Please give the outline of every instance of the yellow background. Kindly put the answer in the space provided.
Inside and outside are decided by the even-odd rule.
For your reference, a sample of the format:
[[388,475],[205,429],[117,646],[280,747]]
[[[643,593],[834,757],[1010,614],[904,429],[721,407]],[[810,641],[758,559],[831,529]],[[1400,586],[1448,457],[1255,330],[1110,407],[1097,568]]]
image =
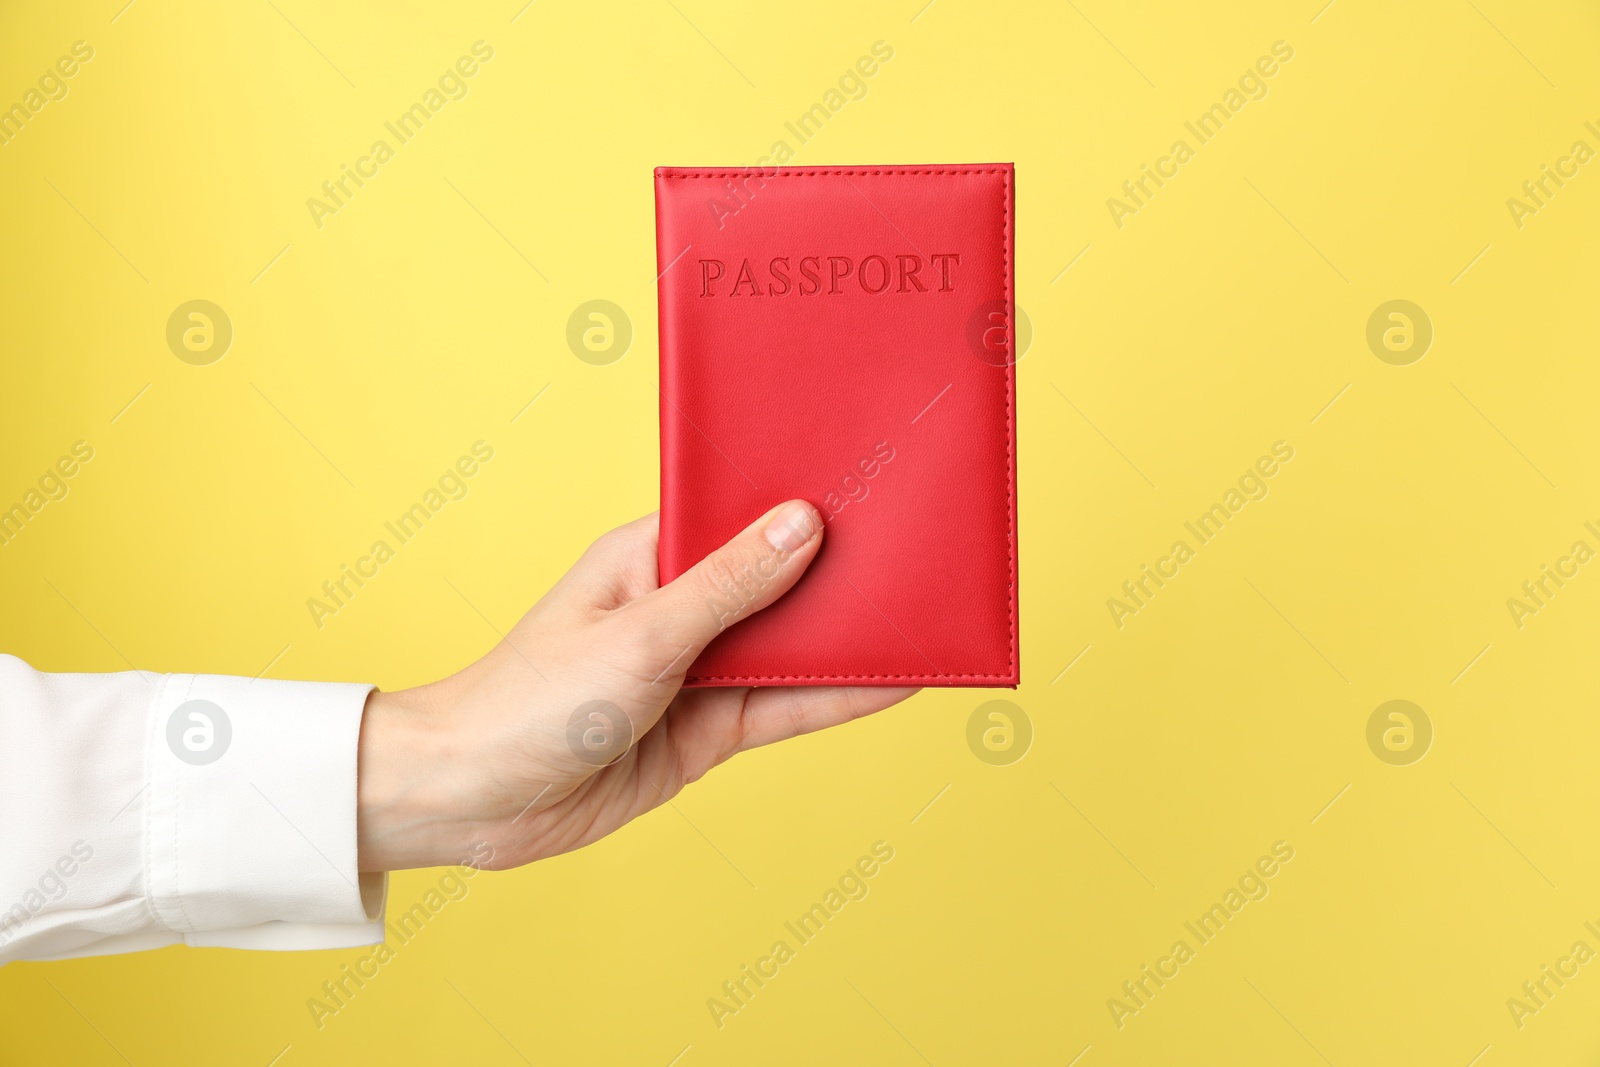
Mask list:
[[[1024,685],[1015,695],[1036,735],[1020,762],[992,767],[968,751],[967,719],[990,692],[929,692],[878,718],[742,758],[601,845],[512,873],[481,876],[319,1031],[305,1003],[358,952],[262,954],[186,949],[0,970],[0,1058],[9,1064],[668,1063],[1578,1064],[1600,1052],[1600,964],[1592,963],[1518,1029],[1505,1002],[1600,920],[1600,727],[1595,723],[1600,564],[1591,563],[1519,630],[1505,601],[1600,522],[1594,323],[1600,163],[1591,163],[1519,230],[1505,202],[1600,121],[1594,5],[1477,0],[1007,5],[956,0],[768,6],[692,0],[364,5],[107,3],[18,6],[0,17],[0,103],[16,100],[78,39],[96,55],[0,154],[0,330],[5,362],[0,498],[8,506],[80,438],[97,456],[0,556],[0,645],[43,669],[199,671],[411,685],[481,654],[598,534],[657,504],[652,166],[752,163],[785,138],[798,164],[1016,161],[1019,300],[1037,335],[1019,370]],[[349,606],[317,630],[304,603],[479,438],[496,458]],[[879,839],[896,857],[746,1008],[717,1029],[705,1004]],[[1269,487],[1120,630],[1105,604],[1279,439],[1296,449]],[[305,204],[481,38],[495,58],[337,214],[315,227]],[[1106,1004],[1280,839],[1296,857],[1121,1030]],[[1105,204],[1281,39],[1295,57],[1121,229]],[[592,367],[566,348],[568,314],[594,297],[626,308],[636,339],[620,362]],[[219,363],[191,367],[166,347],[167,317],[191,298],[223,306],[236,336]],[[1436,337],[1419,363],[1391,367],[1366,346],[1367,316],[1391,298],[1424,307]],[[1436,731],[1420,763],[1387,766],[1366,745],[1368,715],[1390,698],[1416,701]],[[808,145],[784,130],[880,39],[895,55]],[[415,903],[440,872],[396,875],[390,907]]]

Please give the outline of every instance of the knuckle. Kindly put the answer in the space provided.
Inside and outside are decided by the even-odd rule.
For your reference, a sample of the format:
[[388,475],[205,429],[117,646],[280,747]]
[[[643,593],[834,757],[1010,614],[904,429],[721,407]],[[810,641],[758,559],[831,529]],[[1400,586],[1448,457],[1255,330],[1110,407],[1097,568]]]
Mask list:
[[743,594],[747,598],[755,597],[771,584],[779,570],[772,553],[764,551],[760,546],[748,543],[737,543],[729,545],[708,560],[708,573],[719,590]]
[[734,549],[726,548],[719,551],[705,560],[702,574],[702,584],[709,592],[723,594],[731,593],[737,591],[745,580],[747,568],[739,554]]
[[784,707],[784,716],[787,722],[789,731],[792,736],[800,736],[811,732],[807,701],[800,693],[794,692],[786,696]]
[[706,560],[702,578],[702,588],[714,613],[734,617],[741,617],[761,599],[771,579],[765,573],[759,551],[747,546],[729,546]]
[[607,555],[622,545],[626,536],[625,527],[619,527],[603,533],[592,542],[585,551],[585,556],[594,557]]

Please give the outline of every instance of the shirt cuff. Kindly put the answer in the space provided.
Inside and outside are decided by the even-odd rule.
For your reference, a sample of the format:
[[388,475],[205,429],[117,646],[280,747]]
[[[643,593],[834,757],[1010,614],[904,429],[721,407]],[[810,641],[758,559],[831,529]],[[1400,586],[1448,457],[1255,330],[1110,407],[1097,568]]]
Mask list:
[[191,945],[260,949],[348,948],[380,942],[388,876],[357,871],[357,756],[362,714],[371,686],[204,675],[168,675],[152,706],[147,739],[144,855],[147,904],[156,921]]

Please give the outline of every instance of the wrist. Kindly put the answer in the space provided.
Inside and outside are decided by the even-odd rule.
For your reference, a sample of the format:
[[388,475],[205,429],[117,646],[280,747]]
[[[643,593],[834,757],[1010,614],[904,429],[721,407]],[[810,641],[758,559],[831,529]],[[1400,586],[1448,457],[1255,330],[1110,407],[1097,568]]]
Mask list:
[[448,717],[438,712],[422,688],[388,693],[372,690],[364,708],[358,750],[357,811],[358,869],[364,873],[459,863],[462,834],[450,815],[460,808],[452,803],[447,784],[454,751]]

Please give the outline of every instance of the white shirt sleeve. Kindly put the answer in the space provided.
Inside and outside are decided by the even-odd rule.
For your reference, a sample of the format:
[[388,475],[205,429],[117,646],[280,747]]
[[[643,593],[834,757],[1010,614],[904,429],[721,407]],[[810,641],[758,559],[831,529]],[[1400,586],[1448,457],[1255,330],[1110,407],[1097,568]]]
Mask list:
[[40,674],[15,657],[0,655],[0,963],[133,951],[176,943],[255,949],[344,948],[381,942],[387,875],[357,872],[356,801],[357,750],[362,713],[370,686],[202,675]]

